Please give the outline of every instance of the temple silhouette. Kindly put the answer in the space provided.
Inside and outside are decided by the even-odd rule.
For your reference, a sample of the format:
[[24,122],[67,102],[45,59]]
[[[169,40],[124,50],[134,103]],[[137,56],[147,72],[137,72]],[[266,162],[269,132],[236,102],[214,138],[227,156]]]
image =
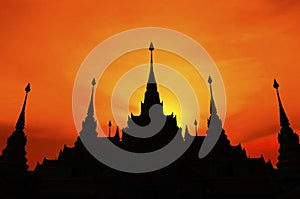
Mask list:
[[[183,129],[177,125],[177,120],[175,114],[165,115],[163,109],[163,103],[160,98],[154,72],[153,55],[154,47],[151,42],[149,49],[150,53],[150,69],[144,99],[141,103],[140,115],[131,114],[128,118],[127,126],[122,129],[117,126],[113,127],[111,122],[107,123],[109,127],[108,138],[98,137],[97,129],[97,123],[94,117],[94,88],[96,84],[95,78],[92,83],[90,102],[87,106],[87,114],[82,123],[82,128],[72,147],[64,146],[56,159],[50,159],[44,158],[42,162],[37,164],[33,171],[28,171],[25,147],[27,139],[24,133],[26,100],[30,87],[29,83],[25,90],[26,92],[24,103],[14,131],[7,140],[7,145],[3,150],[0,159],[0,198],[19,198],[23,197],[40,198],[101,198],[105,199],[118,198],[122,199],[188,198],[266,198],[272,199],[287,198],[300,198],[300,150],[299,137],[290,126],[288,118],[284,110],[278,90],[279,84],[274,80],[275,87],[279,105],[280,130],[278,134],[278,141],[280,145],[277,168],[273,167],[270,161],[265,161],[264,157],[256,158],[250,158],[241,144],[235,146],[231,144],[221,123],[213,96],[213,79],[208,76],[208,83],[210,87],[210,115],[207,121],[207,129],[209,129],[212,119],[216,129],[221,129],[221,134],[211,152],[206,157],[199,159],[198,154],[206,136],[191,135],[187,126]],[[183,145],[188,141],[193,142],[186,152],[173,163],[162,169],[146,173],[126,173],[111,168],[98,161],[86,148],[83,143],[82,139],[92,139],[99,143],[110,142],[123,149],[133,152],[140,153],[158,150],[170,142],[178,134],[183,135],[180,141]],[[141,128],[149,125],[154,118],[158,121],[164,121],[163,126],[154,136],[147,137],[151,129]],[[131,134],[144,134],[145,138],[137,138]],[[212,130],[207,130],[207,134],[216,133]],[[196,128],[199,123],[195,120],[194,124]],[[114,129],[115,133],[110,132]]]

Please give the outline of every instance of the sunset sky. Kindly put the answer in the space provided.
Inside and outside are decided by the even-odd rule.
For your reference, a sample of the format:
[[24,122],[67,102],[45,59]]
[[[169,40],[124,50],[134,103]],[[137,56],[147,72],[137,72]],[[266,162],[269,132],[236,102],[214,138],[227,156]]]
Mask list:
[[[264,156],[266,160],[270,159],[275,167],[278,147],[277,134],[280,128],[279,123],[278,105],[275,91],[272,86],[275,77],[280,85],[279,89],[283,103],[293,129],[298,133],[300,132],[300,114],[298,81],[300,70],[299,54],[300,50],[300,2],[296,0],[281,1],[277,0],[247,1],[240,0],[228,1],[145,1],[141,0],[135,1],[50,1],[28,0],[26,1],[0,1],[0,8],[0,91],[0,150],[5,147],[7,137],[12,133],[23,103],[25,87],[29,81],[33,89],[29,94],[26,112],[27,157],[30,169],[34,169],[36,163],[44,158],[56,158],[64,144],[72,146],[78,135],[74,124],[72,110],[72,91],[77,72],[87,55],[100,43],[114,34],[134,28],[149,27],[159,27],[171,29],[181,32],[201,44],[217,65],[223,79],[227,98],[227,112],[224,128],[233,145],[241,143],[250,157]],[[102,84],[107,84],[107,90],[97,88],[95,104],[99,122],[105,127],[109,120],[114,121],[107,106],[110,102],[109,90],[113,88],[115,79],[137,64],[149,62],[149,50],[141,50],[124,55],[115,61],[108,69],[106,73],[115,75],[104,77]],[[199,103],[205,114],[200,118],[199,134],[205,135],[209,96],[205,86],[207,79],[192,78],[187,71],[185,75],[198,92]],[[154,59],[181,71],[185,61],[167,52],[156,50]],[[160,87],[161,97],[170,112],[173,106],[176,114],[178,106],[174,95]],[[130,110],[138,114],[140,103],[143,98],[144,87],[140,87],[131,98]],[[82,108],[87,111],[88,102]],[[193,124],[192,118],[189,125]]]

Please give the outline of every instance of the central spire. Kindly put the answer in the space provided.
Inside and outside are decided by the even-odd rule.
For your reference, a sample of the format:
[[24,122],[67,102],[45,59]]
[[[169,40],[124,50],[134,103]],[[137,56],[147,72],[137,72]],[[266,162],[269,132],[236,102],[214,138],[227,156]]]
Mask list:
[[279,87],[279,85],[277,81],[276,80],[275,78],[274,81],[273,87],[276,89],[279,106],[280,114],[280,123],[281,127],[289,127],[289,121],[285,112],[283,108],[279,93],[278,89]]
[[160,101],[159,93],[158,92],[157,85],[154,74],[153,65],[153,55],[154,47],[152,42],[151,42],[149,47],[150,55],[150,69],[149,76],[146,88],[146,90],[144,98],[144,103],[141,103],[141,110],[142,114],[148,114],[148,112],[151,106],[155,104],[162,104]]
[[155,75],[154,77],[153,62],[153,54],[152,52],[154,51],[154,47],[152,42],[151,42],[149,47],[150,53],[151,51],[150,58],[150,71],[148,80],[148,84],[156,84]]

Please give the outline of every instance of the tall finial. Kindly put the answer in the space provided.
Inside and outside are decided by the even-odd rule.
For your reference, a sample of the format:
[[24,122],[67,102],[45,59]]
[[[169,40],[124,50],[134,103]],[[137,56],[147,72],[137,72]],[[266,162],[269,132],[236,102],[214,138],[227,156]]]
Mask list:
[[289,127],[289,121],[285,112],[283,108],[281,100],[278,89],[279,87],[279,85],[277,81],[275,80],[277,79],[274,79],[274,83],[273,86],[276,90],[279,106],[280,116],[280,123],[281,127]]
[[30,87],[30,83],[29,82],[25,89],[26,94],[25,97],[21,112],[19,116],[18,120],[15,127],[16,129],[17,130],[22,131],[24,129],[25,125],[25,111],[27,99],[28,93],[29,93],[31,89]]
[[217,110],[215,104],[213,96],[212,87],[212,79],[210,75],[208,78],[208,82],[210,86],[210,97],[211,95],[210,104],[210,114],[217,114]]
[[150,53],[150,71],[148,80],[148,84],[156,84],[156,82],[153,69],[153,56],[152,52],[154,51],[154,47],[152,42],[151,42],[149,47]]
[[90,102],[87,115],[91,117],[95,116],[94,115],[94,104],[93,100],[94,96],[94,86],[96,85],[96,81],[94,77],[91,83],[92,87],[92,90]]
[[82,129],[80,132],[80,136],[81,138],[86,137],[97,137],[98,133],[96,131],[97,126],[97,122],[95,121],[94,114],[94,86],[96,85],[96,81],[94,77],[92,81],[91,80],[92,89],[90,101],[89,103],[87,115],[85,119],[82,123]]
[[197,128],[198,123],[196,119],[195,119],[194,123],[195,129],[195,136],[199,135],[198,134],[197,131],[198,133],[198,126]]
[[94,77],[91,83],[93,87],[96,85],[96,82]]
[[154,50],[154,46],[152,42],[151,41],[149,48],[150,51],[153,51]]
[[208,83],[211,84],[212,82],[211,76],[209,76],[208,79]]
[[28,93],[31,91],[30,84],[29,82],[25,89],[25,92]]
[[273,87],[277,90],[279,87],[279,85],[277,81],[276,80],[275,78],[274,80]]

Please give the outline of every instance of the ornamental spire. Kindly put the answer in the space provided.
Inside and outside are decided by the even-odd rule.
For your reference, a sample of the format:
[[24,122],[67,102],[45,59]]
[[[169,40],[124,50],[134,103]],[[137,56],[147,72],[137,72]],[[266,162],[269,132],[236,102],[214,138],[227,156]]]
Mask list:
[[146,88],[146,91],[144,97],[144,101],[145,102],[141,103],[141,115],[148,114],[150,109],[152,105],[157,104],[164,105],[160,102],[160,98],[159,95],[155,78],[154,74],[153,65],[153,57],[152,52],[154,49],[153,43],[151,42],[149,47],[150,53],[151,51],[150,64],[150,71],[148,81]]
[[289,121],[285,112],[283,108],[281,100],[278,89],[279,87],[279,85],[277,81],[276,80],[275,78],[274,81],[273,87],[276,89],[279,106],[280,116],[280,123],[281,127],[289,127]]
[[152,53],[154,49],[153,43],[151,42],[149,47],[150,53],[151,51],[150,58],[150,71],[148,80],[148,84],[156,84],[156,82],[153,69],[153,55]]
[[213,115],[217,114],[217,110],[215,104],[213,96],[212,87],[212,80],[210,75],[208,78],[208,82],[210,86],[210,98],[211,96],[210,103],[210,113],[211,115],[215,114]]
[[88,109],[88,111],[87,115],[91,117],[95,116],[94,115],[94,101],[93,103],[94,99],[93,101],[94,95],[94,87],[96,84],[95,78],[94,77],[91,83],[92,85],[92,90],[90,102]]
[[31,89],[30,87],[30,83],[29,82],[25,89],[26,94],[25,97],[22,109],[17,122],[15,128],[17,129],[15,130],[23,131],[23,130],[25,126],[25,111],[27,99],[28,93],[29,93]]
[[95,78],[94,78],[91,83],[92,85],[92,90],[91,97],[88,109],[87,115],[85,119],[82,123],[82,129],[80,132],[80,136],[97,136],[96,127],[97,127],[97,123],[94,118],[94,87],[96,84]]

